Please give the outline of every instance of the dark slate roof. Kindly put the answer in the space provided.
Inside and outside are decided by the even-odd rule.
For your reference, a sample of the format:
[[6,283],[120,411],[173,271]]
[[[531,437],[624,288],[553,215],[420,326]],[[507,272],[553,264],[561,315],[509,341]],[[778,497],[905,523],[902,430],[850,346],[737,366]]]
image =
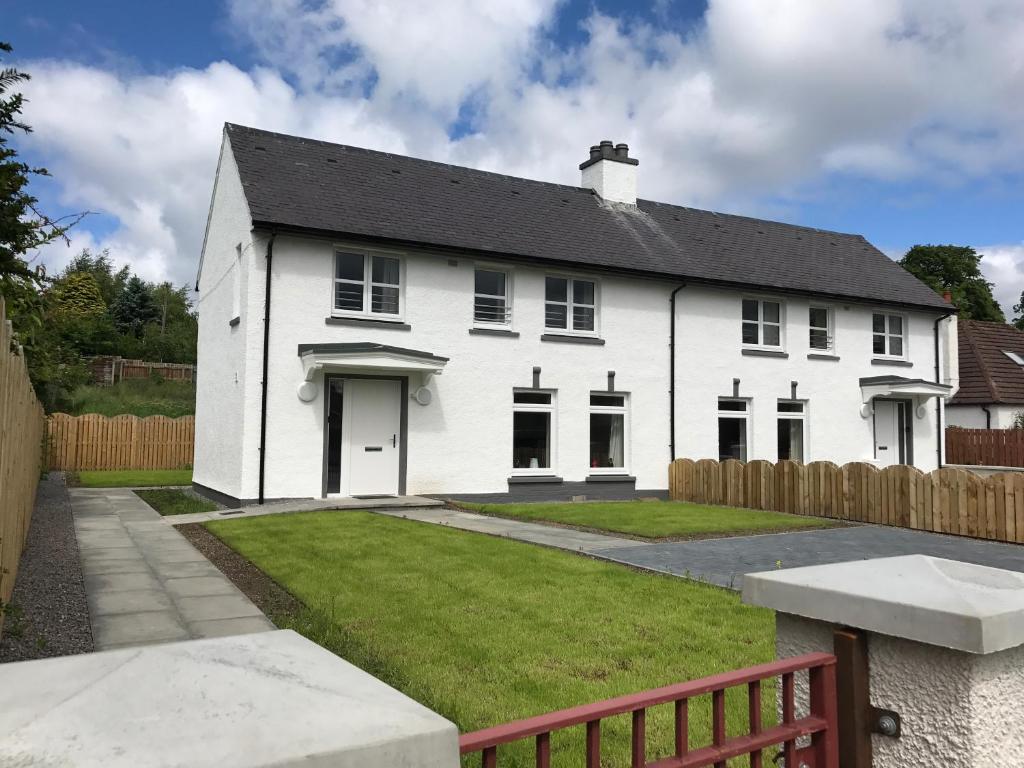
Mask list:
[[416,357],[431,362],[447,362],[450,358],[435,355],[424,351],[370,342],[355,342],[353,343],[340,343],[298,344],[297,352],[300,357],[305,354],[311,352],[315,354],[382,352],[411,357]]
[[1024,404],[1024,368],[1009,358],[1004,352],[1013,352],[1024,358],[1024,332],[1004,323],[970,320],[963,320],[958,323],[958,343],[960,387],[956,395],[950,400],[950,405],[979,404]]
[[283,135],[230,124],[226,129],[255,227],[275,227],[441,247],[509,257],[640,273],[667,278],[817,294],[946,310],[948,304],[859,235],[844,234],[642,200],[633,208],[605,203],[589,189],[540,182],[364,149]]

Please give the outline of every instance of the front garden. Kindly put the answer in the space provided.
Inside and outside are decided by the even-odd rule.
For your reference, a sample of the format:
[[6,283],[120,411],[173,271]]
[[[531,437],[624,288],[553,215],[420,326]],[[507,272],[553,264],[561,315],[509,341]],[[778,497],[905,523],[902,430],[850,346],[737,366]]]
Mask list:
[[[291,627],[454,721],[463,732],[518,718],[772,660],[774,635],[771,612],[742,605],[734,593],[681,579],[645,573],[563,552],[493,537],[360,512],[313,512],[211,522],[206,527],[294,595],[306,607],[270,617],[280,626]],[[603,766],[629,764],[629,718],[623,716],[602,724]],[[649,754],[669,754],[672,748],[671,707],[652,710],[648,720]],[[579,764],[583,752],[581,728],[552,737],[552,758],[555,765]],[[709,702],[695,701],[690,712],[692,743],[708,743],[710,722]],[[727,697],[729,719],[738,733],[746,719],[745,690]],[[502,748],[501,765],[532,764],[531,744]]]

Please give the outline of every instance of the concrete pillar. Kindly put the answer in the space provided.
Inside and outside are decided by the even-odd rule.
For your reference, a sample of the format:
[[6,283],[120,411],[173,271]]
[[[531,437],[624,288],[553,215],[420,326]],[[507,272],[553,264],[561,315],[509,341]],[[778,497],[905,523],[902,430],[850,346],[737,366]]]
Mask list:
[[[863,734],[875,768],[998,768],[1024,764],[1024,574],[936,558],[914,555],[752,574],[744,578],[743,601],[776,610],[777,653],[780,658],[813,651],[834,652],[836,631],[853,627],[866,643],[870,705],[897,714],[901,730],[899,737],[865,733],[878,719],[877,711],[864,720]],[[849,687],[843,688],[840,662],[840,699],[850,695]],[[847,757],[841,766],[862,765]],[[848,726],[854,719],[847,708],[844,717]]]
[[208,639],[0,665],[0,766],[75,766],[79,768],[167,768],[185,766],[192,768],[288,768],[459,768],[457,726],[380,681],[290,630]]

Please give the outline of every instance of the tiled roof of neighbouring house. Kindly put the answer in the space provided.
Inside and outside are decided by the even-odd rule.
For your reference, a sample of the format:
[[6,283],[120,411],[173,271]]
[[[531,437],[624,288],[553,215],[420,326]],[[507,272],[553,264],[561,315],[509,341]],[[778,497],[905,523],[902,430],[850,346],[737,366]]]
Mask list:
[[1010,358],[1005,352],[1012,352],[1024,359],[1024,332],[1004,323],[970,320],[963,320],[958,323],[958,343],[960,388],[949,404],[1024,404],[1024,367]]
[[545,183],[381,152],[284,135],[228,124],[227,132],[255,226],[276,227],[451,248],[487,254],[635,272],[674,279],[810,293],[947,310],[945,302],[862,237],[642,200],[633,209],[604,202],[589,189]]

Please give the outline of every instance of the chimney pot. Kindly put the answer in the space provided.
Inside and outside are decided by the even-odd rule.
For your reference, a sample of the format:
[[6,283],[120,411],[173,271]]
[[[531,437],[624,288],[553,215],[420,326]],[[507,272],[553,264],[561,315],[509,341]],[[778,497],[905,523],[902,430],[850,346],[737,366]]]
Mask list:
[[946,303],[952,304],[952,296],[951,291],[947,290],[943,292],[943,298]]
[[628,145],[624,143],[620,143],[615,146],[615,156],[618,158],[628,158]]
[[610,148],[613,146],[613,142],[610,140],[602,140],[600,143],[600,147],[606,147]]

